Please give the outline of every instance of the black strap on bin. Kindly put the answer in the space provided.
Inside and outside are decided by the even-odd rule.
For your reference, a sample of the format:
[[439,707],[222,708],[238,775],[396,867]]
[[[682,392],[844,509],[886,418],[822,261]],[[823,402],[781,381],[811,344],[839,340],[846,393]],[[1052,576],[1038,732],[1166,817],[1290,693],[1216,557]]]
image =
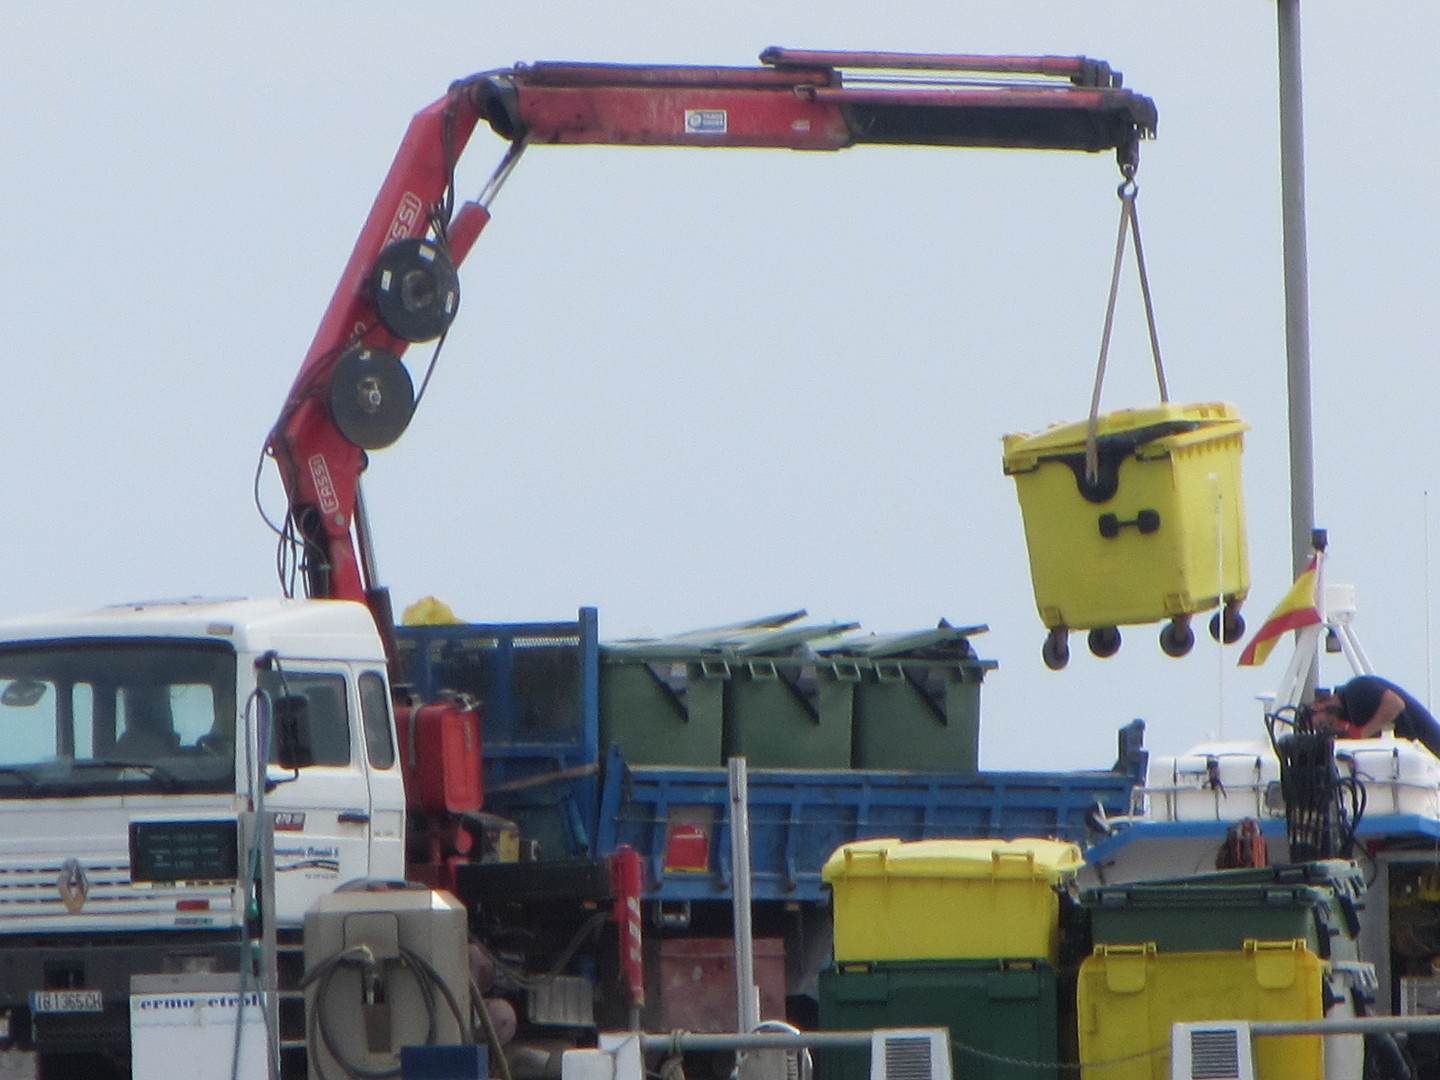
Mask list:
[[1085,461],[1085,475],[1088,486],[1100,487],[1100,460],[1098,432],[1098,418],[1102,387],[1126,242],[1127,232],[1133,238],[1137,269],[1143,298],[1161,402],[1168,402],[1169,398],[1161,357],[1152,300],[1145,263],[1135,202],[1138,188],[1134,178],[1138,164],[1138,144],[1130,154],[1122,158],[1120,168],[1123,179],[1117,190],[1121,211],[1110,286],[1087,429]]
[[[1098,436],[1088,441],[1085,452],[1071,452],[1040,456],[1040,461],[1054,461],[1068,466],[1074,473],[1078,491],[1089,503],[1102,504],[1108,501],[1117,493],[1119,485],[1118,473],[1121,462],[1134,455],[1140,446],[1155,440],[1196,430],[1201,426],[1197,420],[1175,419]],[[1092,473],[1090,459],[1093,451],[1094,467]]]

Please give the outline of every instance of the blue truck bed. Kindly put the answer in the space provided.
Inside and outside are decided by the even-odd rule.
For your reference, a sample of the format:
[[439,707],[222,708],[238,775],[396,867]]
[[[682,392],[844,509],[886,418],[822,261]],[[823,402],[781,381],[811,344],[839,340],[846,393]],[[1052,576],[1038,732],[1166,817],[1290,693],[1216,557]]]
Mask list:
[[[748,770],[752,892],[755,900],[817,900],[822,896],[821,867],[836,847],[856,839],[887,837],[903,839],[1046,836],[1084,843],[1091,832],[1087,823],[1098,805],[1111,816],[1127,812],[1131,788],[1143,780],[1143,752],[1115,770],[1054,773],[984,772],[969,775],[857,770]],[[728,817],[728,773],[722,768],[628,767],[612,757],[606,773],[596,851],[603,854],[628,843],[646,859],[648,896],[653,899],[685,901],[729,898],[732,874]]]
[[[598,617],[587,607],[575,622],[401,627],[401,654],[407,680],[426,700],[454,690],[482,701],[486,810],[516,822],[544,860],[596,857],[630,844],[646,861],[647,896],[662,901],[726,900],[731,890],[727,770],[719,765],[628,765],[615,746],[601,746]],[[1119,757],[1112,769],[1065,772],[937,772],[866,769],[748,768],[754,899],[809,902],[822,897],[820,869],[839,845],[856,839],[894,837],[899,839],[1045,836],[1085,843],[1096,808],[1111,817],[1128,813],[1131,789],[1144,779],[1143,722],[1134,721],[1121,730]]]

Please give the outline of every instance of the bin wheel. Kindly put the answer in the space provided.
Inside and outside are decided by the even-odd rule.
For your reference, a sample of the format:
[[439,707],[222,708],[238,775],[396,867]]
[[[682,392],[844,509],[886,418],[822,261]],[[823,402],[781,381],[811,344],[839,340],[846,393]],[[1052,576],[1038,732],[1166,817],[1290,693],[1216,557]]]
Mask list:
[[1195,636],[1187,617],[1178,617],[1165,625],[1159,636],[1160,647],[1167,656],[1178,658],[1186,655],[1194,648]]
[[1228,645],[1238,641],[1245,635],[1246,623],[1238,609],[1227,602],[1222,611],[1212,616],[1209,622],[1209,630],[1213,639]]
[[1119,651],[1121,644],[1121,635],[1117,627],[1099,627],[1090,629],[1087,640],[1090,651],[1098,658],[1108,658],[1113,656]]
[[1056,627],[1051,629],[1042,647],[1042,658],[1049,669],[1057,671],[1064,669],[1068,663],[1070,655],[1068,640],[1068,630],[1064,627]]

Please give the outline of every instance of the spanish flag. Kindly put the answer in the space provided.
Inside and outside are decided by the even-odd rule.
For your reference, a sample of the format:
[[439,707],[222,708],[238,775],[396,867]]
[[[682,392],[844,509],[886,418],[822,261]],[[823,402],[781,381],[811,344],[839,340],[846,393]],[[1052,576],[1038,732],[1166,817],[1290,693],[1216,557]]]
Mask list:
[[1264,663],[1280,637],[1289,632],[1320,623],[1322,619],[1316,600],[1318,569],[1317,557],[1312,556],[1305,570],[1243,651],[1238,661],[1238,666],[1258,666]]

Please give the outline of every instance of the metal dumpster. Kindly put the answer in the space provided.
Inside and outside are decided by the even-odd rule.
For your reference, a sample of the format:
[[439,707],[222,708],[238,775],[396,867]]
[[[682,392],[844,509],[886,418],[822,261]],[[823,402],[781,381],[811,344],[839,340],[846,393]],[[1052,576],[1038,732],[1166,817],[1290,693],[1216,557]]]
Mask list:
[[1057,425],[1037,434],[1013,434],[1004,439],[1004,471],[1016,479],[1037,606],[1043,624],[1050,630],[1043,657],[1053,669],[1068,661],[1067,631],[1088,628],[1091,652],[1106,657],[1119,649],[1119,626],[1171,620],[1161,633],[1161,647],[1173,657],[1187,654],[1195,639],[1188,622],[1194,613],[1226,605],[1211,623],[1212,634],[1228,643],[1239,639],[1244,628],[1237,611],[1248,591],[1248,565],[1240,460],[1245,424],[1228,403],[1167,404],[1109,413],[1098,418],[1096,445],[1099,471],[1092,479],[1086,468],[1088,421]]
[[[1051,1080],[1058,1075],[1058,1017],[1057,972],[1050,964],[1035,960],[953,960],[949,961],[840,964],[819,974],[820,1030],[847,1030],[909,1026],[944,1026],[951,1029],[953,1076],[970,1080]],[[816,1070],[832,1080],[866,1080],[870,1073],[866,1050],[830,1050],[819,1056]]]
[[856,768],[974,773],[978,766],[980,689],[985,673],[998,667],[995,661],[978,659],[968,637],[986,630],[986,626],[952,627],[943,619],[937,628],[913,633],[878,635],[848,640],[833,648],[820,648],[819,659],[828,664],[838,683],[848,683],[853,696],[851,765]]
[[630,764],[719,765],[731,757],[745,757],[754,768],[845,768],[850,765],[852,688],[827,664],[819,664],[810,644],[855,629],[855,624],[795,625],[803,610],[728,626],[653,639],[606,643],[601,646],[601,743],[618,747]]
[[825,864],[821,874],[832,889],[834,917],[833,950],[837,962],[864,961],[1024,958],[1057,961],[1060,942],[1058,885],[1074,876],[1083,861],[1078,845],[1042,838],[1024,838],[1008,841],[989,839],[941,839],[904,842],[894,839],[863,840],[840,846]]

